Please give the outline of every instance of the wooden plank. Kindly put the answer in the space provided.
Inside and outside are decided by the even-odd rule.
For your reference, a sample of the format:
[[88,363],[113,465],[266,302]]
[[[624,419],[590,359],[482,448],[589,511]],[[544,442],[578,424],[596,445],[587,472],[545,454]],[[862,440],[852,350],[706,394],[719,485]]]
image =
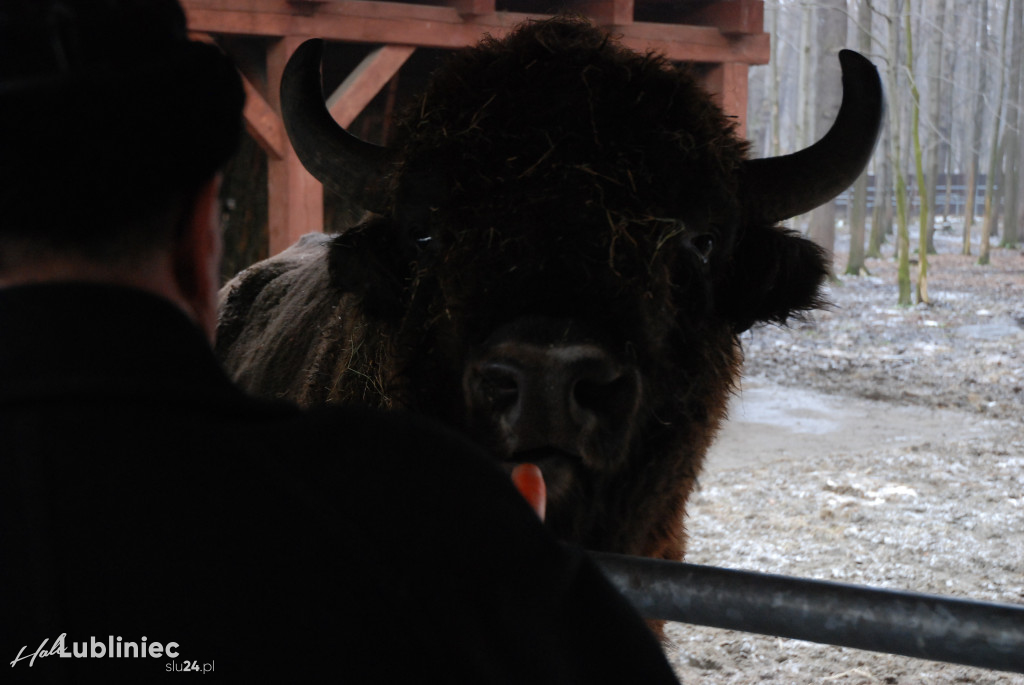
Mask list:
[[[408,19],[457,23],[462,20],[454,3],[444,6],[370,0],[329,0],[316,4],[314,13],[299,10],[286,0],[180,0],[189,20],[193,12],[211,11],[234,12],[269,18],[273,21],[299,15],[306,18],[339,15],[356,17],[361,16],[383,19]],[[502,12],[498,14],[517,14]]]
[[601,26],[624,25],[633,24],[634,6],[634,0],[570,0],[566,5],[567,9],[584,14],[593,19],[596,24]]
[[494,13],[496,9],[496,5],[495,0],[446,0],[446,4],[454,8],[462,17],[471,17],[485,15]]
[[689,23],[715,27],[724,34],[759,33],[764,30],[764,11],[763,0],[719,0],[691,12],[686,13],[683,20]]
[[296,12],[301,14],[310,15],[314,14],[327,0],[286,0],[287,4]]
[[727,114],[737,119],[736,133],[741,137],[746,137],[746,122],[748,94],[748,65],[740,63],[725,63],[714,66],[708,73],[704,81],[704,86]]
[[339,41],[413,45],[421,47],[456,48],[474,44],[487,32],[500,37],[522,21],[543,16],[503,12],[464,20],[453,7],[413,6],[419,9],[407,16],[379,9],[380,5],[399,4],[366,2],[367,7],[353,7],[354,3],[330,6],[331,12],[324,11],[313,17],[268,13],[258,13],[228,9],[192,9],[189,13],[190,26],[194,29],[217,33],[263,36],[297,35]]
[[[320,37],[338,41],[398,44],[454,49],[476,44],[485,32],[497,38],[503,37],[522,20],[544,16],[498,13],[467,22],[441,23],[423,20],[339,15],[320,15],[315,18],[275,15],[255,15],[250,13],[213,10],[194,10],[190,15],[194,27],[215,33],[230,33],[247,35]],[[675,61],[718,62],[767,63],[769,56],[768,34],[761,34],[726,37],[715,28],[665,24],[634,23],[626,26],[616,26],[615,30],[624,45],[638,51],[654,50]]]
[[336,121],[347,128],[397,72],[415,50],[413,46],[386,45],[379,48],[366,57],[360,64],[327,99],[327,105]]
[[[305,170],[292,148],[289,144],[282,159],[268,158],[268,218],[269,254],[274,255],[284,250],[305,233],[323,231],[323,193],[321,184]],[[300,37],[289,36],[274,42],[267,49],[267,70],[268,84],[276,84],[269,89],[268,101],[276,112],[280,112],[279,84],[287,60],[302,41]]]
[[[454,7],[447,7],[353,0],[331,0],[321,5],[314,16],[299,16],[288,12],[289,6],[280,0],[246,0],[247,11],[232,9],[240,3],[236,0],[185,0],[191,28],[207,32],[267,36],[299,35],[339,41],[396,44],[452,49],[474,44],[486,33],[500,38],[521,22],[531,19],[545,19],[548,15],[501,12],[475,17],[462,17]],[[627,47],[641,51],[653,49],[676,61],[767,63],[769,55],[768,35],[760,32],[750,35],[734,34],[727,36],[714,27],[642,22],[615,25],[615,30]]]
[[714,28],[694,26],[651,23],[635,23],[627,26],[615,27],[615,31],[624,45],[640,52],[652,50],[674,61],[686,61],[708,63],[725,63],[766,64],[770,56],[769,34],[740,35],[727,37]]
[[247,130],[271,159],[278,160],[284,159],[290,148],[281,118],[250,80],[243,75],[242,80],[246,95],[246,102],[243,112]]

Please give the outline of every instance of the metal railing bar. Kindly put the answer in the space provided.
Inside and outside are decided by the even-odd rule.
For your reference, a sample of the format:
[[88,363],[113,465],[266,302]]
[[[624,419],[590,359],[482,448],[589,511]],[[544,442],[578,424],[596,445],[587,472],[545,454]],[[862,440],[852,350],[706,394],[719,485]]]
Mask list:
[[845,584],[604,553],[591,553],[610,580],[646,618],[695,624],[1012,672],[1024,673],[1024,606],[983,602]]

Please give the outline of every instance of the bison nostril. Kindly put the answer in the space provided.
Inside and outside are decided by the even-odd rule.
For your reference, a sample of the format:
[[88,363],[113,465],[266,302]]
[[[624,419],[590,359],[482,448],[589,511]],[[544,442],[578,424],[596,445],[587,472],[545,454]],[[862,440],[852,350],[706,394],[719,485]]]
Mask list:
[[476,375],[476,388],[478,396],[487,403],[492,410],[498,413],[506,411],[515,405],[519,398],[520,390],[520,383],[519,374],[513,369],[501,365],[491,364],[478,368]]

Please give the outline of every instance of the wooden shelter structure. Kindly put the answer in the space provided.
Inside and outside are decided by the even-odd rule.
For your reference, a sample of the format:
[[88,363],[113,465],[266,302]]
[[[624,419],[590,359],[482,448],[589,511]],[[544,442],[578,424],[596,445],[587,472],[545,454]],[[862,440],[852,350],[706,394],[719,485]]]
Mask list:
[[[191,30],[197,37],[217,42],[234,57],[243,76],[248,97],[245,113],[247,129],[268,156],[268,230],[270,255],[282,251],[304,233],[324,230],[323,187],[304,170],[291,148],[281,122],[278,89],[283,68],[293,51],[306,39],[315,37],[342,43],[358,43],[373,47],[328,98],[329,109],[340,124],[348,127],[376,95],[390,82],[418,48],[453,49],[475,44],[485,33],[499,38],[524,20],[548,18],[552,10],[584,15],[620,38],[623,44],[639,51],[656,50],[672,60],[702,63],[705,85],[729,114],[738,117],[742,133],[747,101],[747,67],[769,61],[769,37],[763,30],[763,0],[413,0],[405,2],[378,0],[182,0]],[[241,44],[241,37],[259,38]]]

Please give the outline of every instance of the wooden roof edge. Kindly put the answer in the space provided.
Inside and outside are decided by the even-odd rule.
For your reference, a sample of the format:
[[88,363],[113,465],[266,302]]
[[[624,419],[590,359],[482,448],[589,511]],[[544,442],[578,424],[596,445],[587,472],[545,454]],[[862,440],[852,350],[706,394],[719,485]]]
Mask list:
[[[551,15],[496,11],[483,14],[463,14],[459,8],[487,8],[486,3],[455,3],[449,7],[369,0],[301,0],[298,5],[288,0],[182,0],[191,30],[215,34],[245,35],[270,37],[305,36],[345,42],[358,42],[452,49],[475,44],[484,33],[499,37],[524,21],[548,19]],[[668,23],[634,22],[604,25],[606,29],[618,36],[626,46],[639,51],[654,50],[672,60],[715,63],[765,64],[769,57],[769,35],[763,32],[744,33],[734,30],[741,25],[750,26],[757,12],[742,9],[759,0],[736,0],[732,22],[725,31],[718,27]]]

